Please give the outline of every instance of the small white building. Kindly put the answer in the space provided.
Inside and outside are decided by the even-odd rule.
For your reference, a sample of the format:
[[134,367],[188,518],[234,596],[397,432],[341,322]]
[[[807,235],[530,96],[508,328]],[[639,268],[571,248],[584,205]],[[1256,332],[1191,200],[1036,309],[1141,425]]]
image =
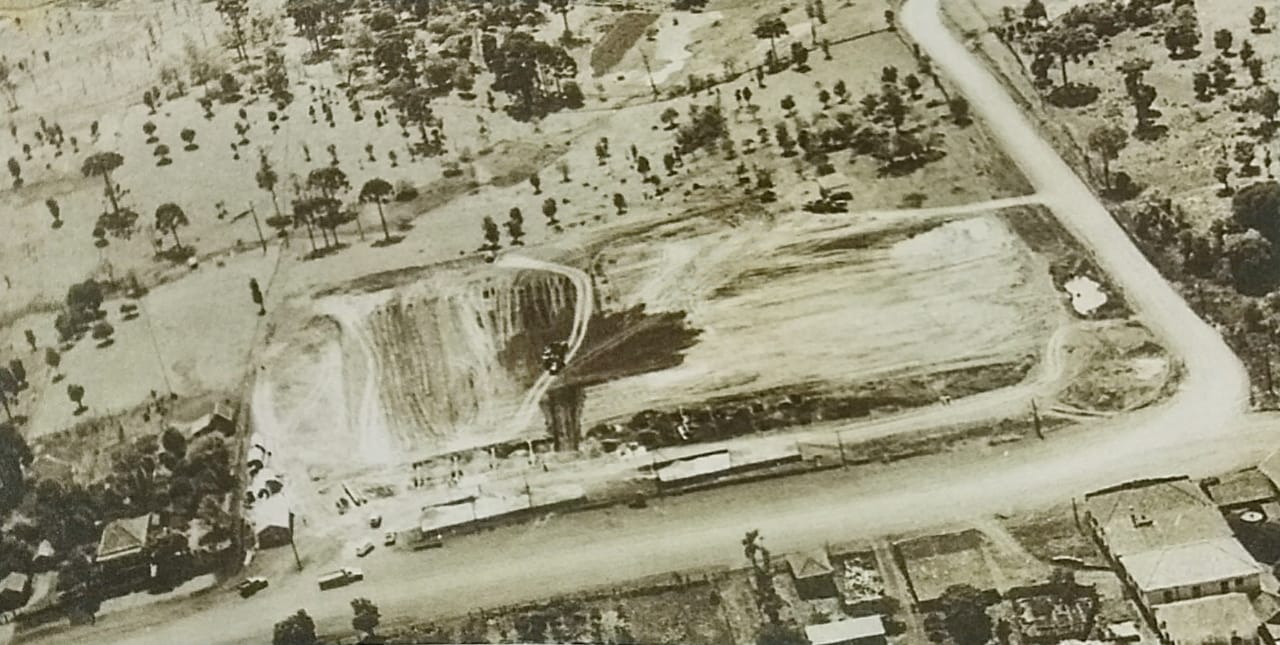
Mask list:
[[829,623],[805,626],[805,635],[812,645],[887,645],[886,631],[880,616],[872,615],[863,617],[841,620]]

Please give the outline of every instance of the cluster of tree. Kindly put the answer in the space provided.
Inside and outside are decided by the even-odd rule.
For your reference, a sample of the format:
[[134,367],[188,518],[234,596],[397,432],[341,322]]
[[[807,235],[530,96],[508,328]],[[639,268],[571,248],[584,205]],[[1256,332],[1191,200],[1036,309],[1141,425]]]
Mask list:
[[500,42],[495,34],[484,34],[481,39],[482,54],[487,67],[494,75],[493,89],[510,95],[514,101],[506,108],[512,118],[527,119],[561,109],[582,107],[584,99],[582,90],[573,79],[577,74],[577,63],[563,46],[541,42],[526,32],[517,31],[506,35]]
[[[274,625],[272,645],[316,645],[319,641],[314,621],[305,610],[299,610]],[[350,603],[353,614],[351,624],[354,629],[364,634],[364,638],[361,642],[373,642],[376,637],[375,631],[382,619],[377,605],[367,598],[353,598]]]
[[103,320],[106,314],[102,307],[104,295],[102,285],[92,278],[83,282],[71,286],[68,290],[62,311],[55,317],[54,326],[62,342],[70,342],[83,336],[92,325]]

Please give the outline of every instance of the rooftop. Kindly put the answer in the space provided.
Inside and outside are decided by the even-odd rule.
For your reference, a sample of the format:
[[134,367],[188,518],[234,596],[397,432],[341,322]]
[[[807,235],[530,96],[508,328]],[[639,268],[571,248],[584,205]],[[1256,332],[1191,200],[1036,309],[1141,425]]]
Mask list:
[[9,574],[0,580],[0,591],[8,591],[20,593],[25,593],[29,577],[25,574],[14,572]]
[[833,573],[834,569],[825,550],[819,549],[810,551],[788,554],[786,560],[794,577],[800,579],[822,576],[828,576]]
[[1167,547],[1222,538],[1232,537],[1232,532],[1214,504],[1189,478],[1176,478],[1133,482],[1086,495],[1084,504],[1100,529],[1110,551],[1118,557],[1162,549]]
[[1216,483],[1206,483],[1204,487],[1207,494],[1218,506],[1234,506],[1263,503],[1276,498],[1276,491],[1271,482],[1261,471],[1255,468],[1251,468],[1218,477]]
[[147,542],[151,519],[151,515],[143,515],[138,517],[114,520],[104,527],[97,550],[97,561],[101,562],[140,552]]
[[1261,624],[1247,597],[1240,593],[1231,593],[1155,606],[1156,621],[1164,625],[1164,631],[1172,640],[1180,645],[1198,645],[1221,642],[1223,638],[1235,635],[1246,637],[1253,635]]
[[260,532],[265,529],[275,527],[291,528],[291,510],[286,499],[280,495],[273,495],[255,502],[250,512],[251,519],[255,531]]
[[884,626],[880,616],[872,615],[858,618],[845,619],[829,623],[805,626],[805,635],[812,645],[827,645],[846,642],[859,639],[886,635]]
[[1149,591],[1214,582],[1250,576],[1260,572],[1260,566],[1235,538],[1218,538],[1124,556],[1119,559],[1140,590]]

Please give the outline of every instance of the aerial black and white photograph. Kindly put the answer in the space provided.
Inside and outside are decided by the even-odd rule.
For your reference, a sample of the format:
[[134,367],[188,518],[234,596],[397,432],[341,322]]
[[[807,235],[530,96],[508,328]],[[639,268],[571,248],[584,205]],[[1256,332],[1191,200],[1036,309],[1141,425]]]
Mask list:
[[1278,0],[0,0],[0,565],[0,645],[326,645],[403,644],[780,645],[1277,645],[1280,641],[1280,45]]

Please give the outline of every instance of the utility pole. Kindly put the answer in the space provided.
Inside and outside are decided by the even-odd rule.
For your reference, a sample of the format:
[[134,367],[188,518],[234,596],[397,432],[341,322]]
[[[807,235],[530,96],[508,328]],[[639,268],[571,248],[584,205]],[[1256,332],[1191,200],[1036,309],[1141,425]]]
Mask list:
[[847,467],[847,462],[845,450],[841,435],[839,431],[835,431],[840,456],[841,464],[842,469]]
[[292,512],[290,512],[290,544],[295,560],[297,570],[300,572],[303,568],[296,546],[294,525],[294,516]]
[[1034,398],[1031,402],[1031,407],[1033,418],[1033,427],[1037,437],[1041,440],[1045,440],[1041,425],[1041,421]]
[[256,231],[260,241],[264,255],[267,253],[267,246],[255,208],[250,202],[248,211],[251,215],[254,222]]

